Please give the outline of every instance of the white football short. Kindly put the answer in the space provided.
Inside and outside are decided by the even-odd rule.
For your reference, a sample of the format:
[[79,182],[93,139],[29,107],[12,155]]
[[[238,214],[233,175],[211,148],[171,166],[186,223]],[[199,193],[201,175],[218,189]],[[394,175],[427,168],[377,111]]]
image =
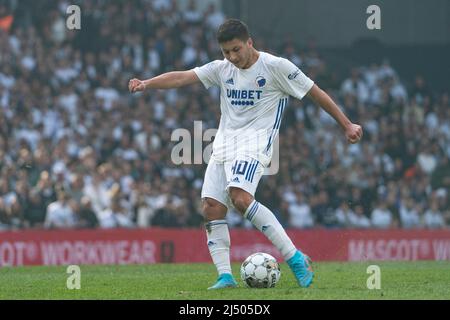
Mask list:
[[201,195],[202,199],[207,197],[212,198],[220,202],[229,208],[233,208],[228,192],[230,187],[236,187],[244,190],[254,196],[259,182],[264,172],[264,167],[259,161],[251,157],[245,156],[239,156],[234,161],[225,163],[217,162],[211,157],[206,170]]

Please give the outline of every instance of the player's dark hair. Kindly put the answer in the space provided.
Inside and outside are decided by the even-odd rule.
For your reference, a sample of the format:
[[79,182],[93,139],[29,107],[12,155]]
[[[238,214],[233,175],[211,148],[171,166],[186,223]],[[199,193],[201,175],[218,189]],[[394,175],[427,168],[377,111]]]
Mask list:
[[217,34],[217,41],[220,43],[228,42],[234,39],[238,39],[243,41],[247,41],[250,37],[247,25],[243,22],[237,19],[227,19],[219,28]]

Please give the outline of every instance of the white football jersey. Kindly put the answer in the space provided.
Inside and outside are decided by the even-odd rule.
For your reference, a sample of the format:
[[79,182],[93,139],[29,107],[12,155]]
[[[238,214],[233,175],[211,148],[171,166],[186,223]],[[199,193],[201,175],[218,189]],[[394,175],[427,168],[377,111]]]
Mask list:
[[296,66],[289,60],[260,51],[259,59],[249,69],[239,69],[226,59],[213,61],[203,66],[193,69],[205,87],[218,86],[220,90],[220,99],[221,117],[219,127],[213,143],[213,151],[211,157],[215,160],[221,162],[233,161],[239,155],[249,156],[259,161],[263,166],[267,166],[271,161],[273,149],[273,142],[277,136],[284,111],[287,105],[289,95],[301,100],[315,84]]

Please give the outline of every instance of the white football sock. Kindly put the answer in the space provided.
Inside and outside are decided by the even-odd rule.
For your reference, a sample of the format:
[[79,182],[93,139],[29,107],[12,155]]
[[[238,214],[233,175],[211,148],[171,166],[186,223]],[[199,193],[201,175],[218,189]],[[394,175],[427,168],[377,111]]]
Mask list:
[[290,259],[295,253],[297,249],[296,248],[284,229],[275,216],[269,209],[260,203],[254,200],[247,209],[244,215],[244,218],[248,219],[252,224],[266,236],[282,254],[285,260]]
[[214,220],[205,224],[206,229],[207,233],[207,243],[210,254],[219,274],[227,273],[231,274],[230,253],[230,236],[228,226],[226,220]]

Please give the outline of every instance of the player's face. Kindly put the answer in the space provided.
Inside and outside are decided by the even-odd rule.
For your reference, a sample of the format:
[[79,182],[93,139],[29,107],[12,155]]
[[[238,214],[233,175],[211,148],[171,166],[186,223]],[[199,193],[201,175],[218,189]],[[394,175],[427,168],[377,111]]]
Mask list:
[[235,65],[238,68],[244,69],[247,68],[250,62],[252,45],[252,40],[249,38],[246,42],[239,39],[235,39],[220,44],[222,52],[225,58]]

